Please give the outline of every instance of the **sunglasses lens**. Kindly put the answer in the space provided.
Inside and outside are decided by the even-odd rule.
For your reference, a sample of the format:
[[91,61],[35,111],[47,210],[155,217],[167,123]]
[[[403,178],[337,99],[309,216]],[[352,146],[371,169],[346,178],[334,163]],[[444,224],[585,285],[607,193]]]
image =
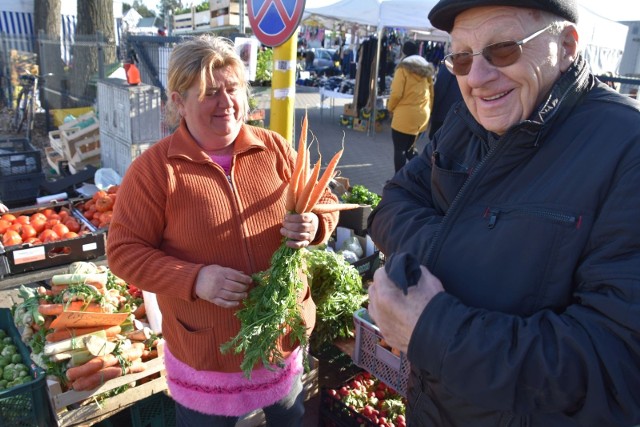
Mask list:
[[497,43],[486,47],[483,51],[483,56],[488,62],[497,67],[505,67],[513,64],[520,58],[522,51],[520,45],[514,41],[507,41],[505,42]]
[[465,75],[469,73],[473,59],[473,55],[469,53],[459,53],[450,55],[445,58],[445,64],[451,73],[455,75]]

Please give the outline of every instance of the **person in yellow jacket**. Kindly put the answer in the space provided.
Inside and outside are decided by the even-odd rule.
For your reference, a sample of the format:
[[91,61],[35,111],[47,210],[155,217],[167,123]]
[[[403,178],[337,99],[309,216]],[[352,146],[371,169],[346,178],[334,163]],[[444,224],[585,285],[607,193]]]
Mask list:
[[419,135],[426,130],[433,105],[434,90],[433,86],[434,66],[418,54],[418,48],[415,42],[408,41],[403,44],[402,52],[404,56],[396,68],[391,86],[391,90],[387,108],[393,114],[391,125],[394,150],[394,162],[395,172],[401,169],[406,162],[417,155],[417,151],[415,147],[416,141]]

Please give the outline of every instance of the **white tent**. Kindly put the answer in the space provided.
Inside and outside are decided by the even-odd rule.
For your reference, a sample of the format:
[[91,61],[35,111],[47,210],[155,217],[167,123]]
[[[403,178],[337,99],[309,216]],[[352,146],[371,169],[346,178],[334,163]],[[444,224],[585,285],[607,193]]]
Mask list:
[[586,60],[590,65],[591,69],[594,74],[599,75],[609,72],[614,74],[618,74],[620,64],[625,48],[629,26],[622,24],[608,19],[592,11],[587,7],[580,5],[578,26],[581,36],[579,42]]
[[379,29],[387,27],[428,30],[433,28],[428,19],[428,13],[438,0],[306,0],[305,13],[318,15],[361,24],[374,26]]
[[[385,27],[401,28],[437,32],[429,22],[428,15],[432,8],[439,0],[307,0],[305,6],[305,15],[316,15],[359,24],[374,26],[377,30],[378,41],[374,77],[374,86],[372,94],[377,94],[379,61],[381,46],[382,32]],[[376,104],[375,100],[372,104],[374,118],[376,114]],[[441,38],[445,34],[440,32]],[[371,129],[374,125],[372,120]]]

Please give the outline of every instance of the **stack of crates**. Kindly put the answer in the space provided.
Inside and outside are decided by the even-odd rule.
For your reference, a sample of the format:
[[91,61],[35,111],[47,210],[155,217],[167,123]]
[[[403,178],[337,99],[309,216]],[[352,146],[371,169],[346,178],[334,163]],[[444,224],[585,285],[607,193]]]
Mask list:
[[39,194],[40,186],[45,178],[42,168],[40,151],[31,145],[28,139],[16,137],[6,137],[0,136],[0,201],[10,207],[18,207],[34,203]]
[[114,169],[122,177],[134,159],[162,137],[161,118],[161,92],[159,88],[147,84],[129,85],[126,80],[112,78],[99,80],[98,85],[98,112],[99,118],[102,167]]

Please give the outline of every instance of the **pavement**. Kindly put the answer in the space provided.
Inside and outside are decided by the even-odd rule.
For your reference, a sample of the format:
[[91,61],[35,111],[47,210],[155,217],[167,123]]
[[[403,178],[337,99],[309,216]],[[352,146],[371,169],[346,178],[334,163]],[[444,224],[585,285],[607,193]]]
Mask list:
[[[300,128],[305,111],[308,116],[309,138],[315,138],[321,154],[324,166],[339,149],[345,148],[338,167],[340,176],[348,178],[350,185],[361,185],[380,195],[385,182],[393,176],[393,150],[389,120],[384,121],[379,132],[371,133],[355,130],[341,125],[340,118],[345,106],[352,99],[338,98],[327,98],[322,103],[318,87],[296,86],[295,102],[294,141],[296,146],[299,138]],[[271,88],[256,87],[253,91],[259,107],[266,110],[265,126],[269,127],[271,111]],[[319,412],[319,396],[307,401],[304,426],[318,426]],[[17,296],[17,287],[0,291],[0,308],[11,307],[14,303],[22,301]],[[335,373],[332,368],[322,370],[321,364],[319,381],[320,386],[325,385],[335,386]],[[243,427],[263,425],[260,418],[237,424]],[[313,147],[310,152],[312,164],[317,160],[317,153]],[[423,138],[418,141],[418,150],[422,150],[427,140]]]

